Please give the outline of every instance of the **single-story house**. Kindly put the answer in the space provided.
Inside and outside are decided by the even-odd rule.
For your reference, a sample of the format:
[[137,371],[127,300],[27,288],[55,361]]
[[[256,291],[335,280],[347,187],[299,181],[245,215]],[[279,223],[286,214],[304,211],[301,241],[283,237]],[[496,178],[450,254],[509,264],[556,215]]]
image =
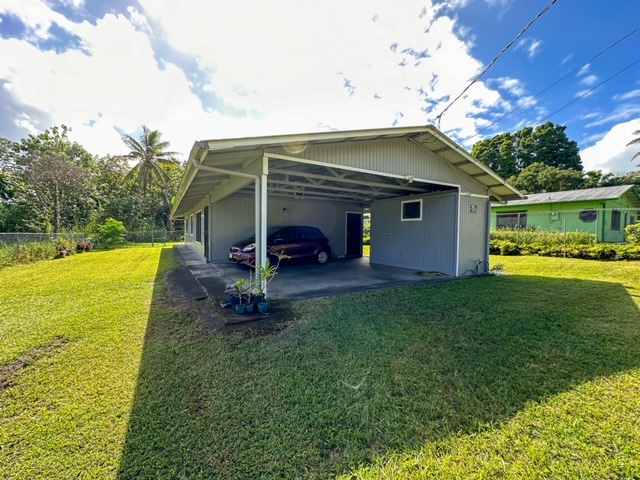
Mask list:
[[266,257],[266,233],[269,226],[304,225],[319,227],[329,239],[334,257],[362,256],[362,215],[366,211],[371,213],[371,263],[460,276],[471,271],[484,271],[488,266],[490,205],[492,201],[506,201],[523,197],[518,191],[433,126],[316,133],[197,141],[191,150],[185,172],[172,209],[172,218],[185,218],[185,243],[209,262],[227,262],[229,248],[234,242],[255,234],[256,262],[263,264]]
[[637,222],[640,218],[640,198],[633,185],[623,185],[570,191],[530,194],[523,198],[492,204],[492,227],[497,229],[506,228],[535,228],[546,231],[578,231],[595,234],[598,241],[611,243],[624,242],[624,230],[626,226]]

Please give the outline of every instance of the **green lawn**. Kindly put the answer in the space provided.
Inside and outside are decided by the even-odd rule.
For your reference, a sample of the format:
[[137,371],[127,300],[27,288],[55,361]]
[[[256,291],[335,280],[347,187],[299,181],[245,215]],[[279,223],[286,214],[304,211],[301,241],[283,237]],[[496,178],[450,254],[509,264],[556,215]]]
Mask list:
[[179,313],[164,306],[163,274],[177,264],[170,247],[95,252],[0,271],[0,461],[0,478],[331,478],[342,475],[346,478],[637,478],[640,474],[640,297],[640,263],[612,263],[529,257],[494,257],[492,262],[506,264],[505,275],[295,303],[291,307],[297,319],[278,335],[254,338],[241,334],[207,335],[204,320]]

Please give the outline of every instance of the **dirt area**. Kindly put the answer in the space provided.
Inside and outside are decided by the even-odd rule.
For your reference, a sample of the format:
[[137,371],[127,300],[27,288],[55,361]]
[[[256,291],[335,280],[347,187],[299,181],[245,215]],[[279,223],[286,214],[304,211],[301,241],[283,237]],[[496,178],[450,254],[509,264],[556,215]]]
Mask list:
[[248,337],[262,337],[277,334],[289,328],[294,322],[296,318],[292,308],[292,302],[279,300],[270,302],[269,312],[263,314],[259,313],[241,314],[235,313],[231,307],[223,308],[219,302],[228,299],[223,287],[217,289],[213,286],[207,285],[207,290],[210,296],[204,299],[186,300],[182,292],[182,287],[175,276],[168,275],[165,280],[166,287],[165,294],[165,300],[168,306],[198,318],[202,320],[208,334],[213,335],[219,334],[240,333]]
[[33,349],[4,367],[0,369],[0,394],[13,386],[13,378],[20,372],[25,369],[38,360],[44,357],[48,357],[54,355],[63,349],[70,341],[60,336],[55,337],[47,344]]

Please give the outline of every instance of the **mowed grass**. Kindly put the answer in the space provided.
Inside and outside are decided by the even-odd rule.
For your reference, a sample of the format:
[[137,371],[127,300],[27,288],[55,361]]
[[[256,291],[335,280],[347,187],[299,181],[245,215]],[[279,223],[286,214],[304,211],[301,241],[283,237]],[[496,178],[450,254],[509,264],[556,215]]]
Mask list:
[[[170,310],[164,305],[162,274],[176,264],[171,250],[142,248],[80,255],[72,258],[0,271],[1,325],[0,368],[22,358],[34,357],[29,366],[9,379],[12,385],[0,394],[0,477],[7,478],[436,478],[638,478],[640,468],[640,264],[525,257],[495,257],[492,262],[506,265],[506,275],[301,302],[290,306],[296,318],[282,333],[259,338],[242,334],[206,335],[205,321]],[[88,289],[78,289],[78,275]]]
[[143,248],[85,253],[62,259],[0,270],[0,419],[0,478],[113,478],[116,474],[123,447],[136,386],[146,327],[149,318],[153,291],[162,292],[162,273],[176,264],[170,249]]

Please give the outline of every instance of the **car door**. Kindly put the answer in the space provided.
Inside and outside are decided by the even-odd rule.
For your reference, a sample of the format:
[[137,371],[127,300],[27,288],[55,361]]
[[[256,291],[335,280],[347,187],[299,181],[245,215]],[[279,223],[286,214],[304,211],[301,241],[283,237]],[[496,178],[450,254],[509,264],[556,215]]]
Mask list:
[[283,253],[293,258],[299,257],[300,253],[300,244],[295,227],[285,227],[274,233],[271,239],[269,250],[272,253]]

